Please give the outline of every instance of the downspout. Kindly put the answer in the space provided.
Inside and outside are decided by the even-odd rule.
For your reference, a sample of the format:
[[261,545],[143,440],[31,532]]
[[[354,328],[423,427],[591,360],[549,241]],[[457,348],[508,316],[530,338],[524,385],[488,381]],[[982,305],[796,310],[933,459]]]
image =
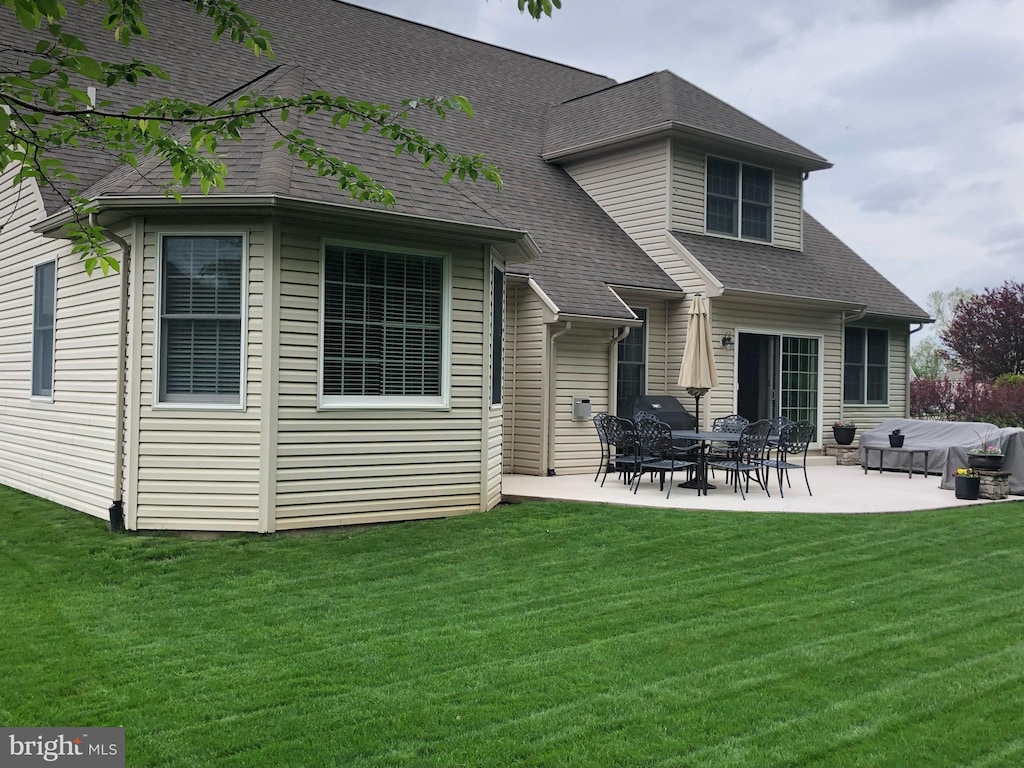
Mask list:
[[550,335],[549,354],[549,398],[548,421],[548,461],[547,476],[555,476],[554,459],[557,410],[556,406],[557,388],[557,360],[556,343],[559,338],[569,332],[572,327],[571,321],[566,320],[564,328]]
[[626,338],[632,329],[626,325],[619,334],[613,335],[609,343],[609,371],[608,382],[609,380],[608,407],[607,412],[613,415],[617,415],[617,349],[618,343]]
[[[118,353],[117,358],[115,396],[114,468],[112,495],[112,503],[109,509],[109,529],[114,532],[124,532],[123,475],[124,453],[123,449],[124,429],[126,349],[127,341],[127,315],[129,292],[129,278],[131,263],[131,245],[116,233],[104,227],[104,234],[121,248],[122,254],[120,269],[121,283],[117,336]],[[89,226],[97,226],[96,213],[89,213]]]

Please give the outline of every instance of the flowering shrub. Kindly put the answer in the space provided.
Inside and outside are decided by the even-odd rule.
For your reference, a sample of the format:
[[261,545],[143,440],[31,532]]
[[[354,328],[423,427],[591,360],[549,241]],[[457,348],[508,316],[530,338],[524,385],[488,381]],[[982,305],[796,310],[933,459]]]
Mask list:
[[956,477],[980,477],[979,473],[973,469],[961,467],[956,470]]
[[995,384],[973,383],[969,381],[953,382],[947,378],[932,380],[911,380],[910,395],[911,416],[935,419],[988,422],[1000,427],[1024,426],[1024,384],[1016,374],[1001,377]]

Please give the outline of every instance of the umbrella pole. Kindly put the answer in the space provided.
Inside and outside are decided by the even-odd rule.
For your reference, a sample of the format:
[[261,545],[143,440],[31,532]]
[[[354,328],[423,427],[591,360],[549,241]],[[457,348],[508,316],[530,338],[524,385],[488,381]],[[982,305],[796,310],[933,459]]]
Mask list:
[[697,431],[702,431],[700,417],[700,401],[701,397],[700,393],[695,395],[696,407],[695,406],[696,414],[696,418],[697,422],[696,427]]

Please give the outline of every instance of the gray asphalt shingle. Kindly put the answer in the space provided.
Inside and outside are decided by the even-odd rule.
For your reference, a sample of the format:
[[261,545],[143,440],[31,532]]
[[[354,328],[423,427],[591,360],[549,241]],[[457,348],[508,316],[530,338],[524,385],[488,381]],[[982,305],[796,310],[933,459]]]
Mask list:
[[[617,318],[630,316],[606,284],[678,291],[678,287],[561,168],[542,159],[545,153],[671,121],[772,150],[808,167],[826,167],[826,160],[667,71],[618,85],[608,78],[333,0],[304,0],[301,8],[272,0],[246,0],[245,8],[272,32],[276,58],[270,62],[226,41],[211,42],[212,27],[183,3],[146,3],[145,8],[151,39],[134,41],[129,53],[121,50],[98,24],[99,11],[69,4],[72,20],[92,19],[92,25],[74,22],[74,29],[100,59],[133,57],[160,65],[170,74],[170,81],[146,80],[138,90],[122,85],[99,94],[121,105],[175,95],[211,104],[245,87],[289,96],[316,89],[397,105],[403,98],[442,94],[468,96],[475,109],[473,119],[455,113],[443,121],[415,113],[411,123],[456,152],[482,152],[502,169],[504,188],[498,191],[487,182],[441,184],[442,171],[404,155],[396,157],[388,143],[353,126],[339,133],[322,118],[293,115],[288,128],[297,125],[343,159],[353,162],[396,192],[395,212],[467,224],[527,230],[543,252],[540,257],[511,271],[531,274],[563,312]],[[808,215],[804,253],[683,233],[676,236],[728,285],[819,298],[863,300],[871,310],[915,318],[927,315]],[[244,143],[225,142],[218,153],[229,167],[225,194],[273,194],[356,205],[328,179],[320,178],[282,151],[270,149],[279,136],[270,124],[260,123],[247,132]],[[155,194],[170,175],[167,166],[148,162],[140,171],[124,168],[108,153],[80,148],[64,155],[85,188],[104,194]],[[17,26],[0,30],[0,63],[13,55],[4,45],[25,44],[26,32]],[[63,198],[46,188],[43,194],[50,212],[63,208]]]
[[612,86],[552,107],[544,142],[544,156],[551,156],[636,133],[676,125],[729,138],[791,156],[794,163],[806,169],[830,167],[825,159],[669,71],[663,70],[628,82]]
[[721,237],[713,237],[673,230],[673,236],[721,282],[726,289],[744,290],[821,300],[842,301],[865,306],[870,314],[924,321],[929,319],[928,313],[919,307],[883,276],[810,215],[804,212],[804,248],[802,252]]

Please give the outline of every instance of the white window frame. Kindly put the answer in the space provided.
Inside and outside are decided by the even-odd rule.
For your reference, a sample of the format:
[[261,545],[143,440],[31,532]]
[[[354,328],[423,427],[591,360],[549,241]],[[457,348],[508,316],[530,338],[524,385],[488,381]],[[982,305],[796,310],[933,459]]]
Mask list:
[[[393,409],[429,410],[450,410],[451,390],[452,326],[452,253],[373,242],[322,238],[320,246],[319,313],[317,367],[317,378],[318,410],[370,410]],[[418,396],[324,395],[324,353],[326,294],[326,250],[327,246],[335,246],[440,258],[442,262],[442,279],[441,388],[440,396]]]
[[[489,331],[490,337],[488,383],[490,406],[492,410],[497,410],[503,407],[504,397],[505,372],[504,368],[505,356],[505,339],[507,335],[506,318],[507,276],[505,266],[502,262],[492,257],[490,264],[490,270],[488,290],[489,300],[489,310],[488,317],[490,327]],[[499,357],[500,367],[500,383],[499,398],[496,403],[493,398],[494,378],[494,347],[495,341],[493,333],[495,308],[494,303],[494,281],[495,271],[502,273],[501,326],[502,331],[500,340],[501,348]]]
[[[32,280],[33,293],[31,325],[32,333],[30,364],[30,400],[35,402],[48,403],[54,403],[55,380],[56,336],[56,308],[57,298],[58,264],[57,259],[49,259],[33,264],[32,268],[33,282]],[[52,303],[53,301],[53,324],[51,328],[50,383],[50,393],[36,392],[35,374],[37,349],[36,344],[37,295],[38,273],[39,268],[52,264],[54,273]]]
[[[709,153],[705,155],[704,214],[704,230],[706,235],[726,238],[754,243],[769,244],[774,243],[774,218],[776,183],[776,177],[774,168],[759,165],[734,158]],[[709,230],[707,226],[707,207],[710,194],[708,187],[709,179],[709,164],[712,159],[733,163],[738,165],[737,190],[736,235],[727,233]],[[743,236],[743,197],[742,190],[744,166],[766,171],[770,174],[771,184],[770,201],[768,205],[768,237],[764,239]]]
[[[248,295],[249,257],[249,240],[247,231],[218,228],[184,227],[180,228],[164,228],[156,232],[157,243],[155,323],[153,358],[152,408],[163,410],[245,411],[246,397]],[[160,399],[162,376],[164,362],[162,358],[162,311],[165,285],[163,280],[164,268],[164,237],[239,237],[242,241],[241,249],[240,280],[241,299],[240,304],[241,319],[240,338],[241,342],[240,361],[239,397],[238,402],[166,401]]]
[[[842,391],[841,395],[843,407],[860,408],[887,408],[890,403],[892,389],[890,379],[892,368],[892,334],[888,328],[868,326],[851,325],[843,328],[842,361]],[[869,401],[867,389],[868,355],[868,331],[880,331],[886,334],[886,396],[884,401]],[[864,359],[861,364],[863,368],[863,399],[859,401],[847,401],[845,396],[846,382],[846,331],[856,329],[863,331],[864,335]]]

